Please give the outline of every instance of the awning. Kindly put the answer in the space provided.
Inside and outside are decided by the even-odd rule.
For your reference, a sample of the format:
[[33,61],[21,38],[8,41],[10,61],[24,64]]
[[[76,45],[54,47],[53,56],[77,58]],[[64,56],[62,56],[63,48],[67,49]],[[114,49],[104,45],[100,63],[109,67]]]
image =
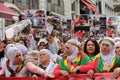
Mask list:
[[19,12],[20,12],[20,10],[15,4],[8,2],[4,2],[4,5],[9,8],[12,8]]
[[99,11],[92,5],[85,0],[81,0],[83,4],[84,3],[88,8],[89,9],[96,13],[97,14],[99,14]]
[[11,19],[12,19],[13,16],[20,16],[18,14],[11,9],[7,7],[2,3],[0,1],[0,18]]
[[95,1],[93,0],[85,0],[88,2],[94,7],[96,7]]

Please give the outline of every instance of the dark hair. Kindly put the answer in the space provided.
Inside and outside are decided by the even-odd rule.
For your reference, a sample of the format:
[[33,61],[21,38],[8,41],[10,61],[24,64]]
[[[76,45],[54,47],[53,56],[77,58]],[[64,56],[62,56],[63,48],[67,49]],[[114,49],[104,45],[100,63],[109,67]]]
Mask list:
[[28,47],[26,42],[25,39],[21,38],[16,42],[23,41],[25,46]]
[[37,9],[36,13],[40,13],[42,11],[38,10]]
[[94,39],[89,38],[85,43],[84,46],[84,51],[87,55],[88,53],[87,49],[87,45],[88,41],[90,41],[94,43],[95,47],[95,49],[94,56],[98,54],[100,52],[100,48],[98,42]]
[[42,45],[40,44],[44,44],[46,47],[47,50],[48,48],[48,42],[46,45],[45,42],[40,42],[38,46],[38,48]]
[[3,40],[1,41],[5,44],[7,44],[7,40]]

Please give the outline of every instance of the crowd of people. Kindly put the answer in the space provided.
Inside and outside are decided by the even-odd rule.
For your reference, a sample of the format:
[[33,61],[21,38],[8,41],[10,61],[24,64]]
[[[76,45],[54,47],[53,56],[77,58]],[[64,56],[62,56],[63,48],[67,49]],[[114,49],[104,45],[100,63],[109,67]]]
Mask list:
[[96,73],[113,72],[113,77],[117,78],[118,76],[119,78],[120,70],[120,38],[118,37],[114,38],[114,39],[110,37],[105,37],[99,40],[92,39],[90,38],[82,42],[75,38],[72,38],[66,41],[61,38],[56,41],[52,35],[50,34],[47,35],[48,38],[46,39],[40,39],[37,45],[33,44],[33,38],[28,40],[22,39],[16,40],[15,42],[13,38],[0,41],[0,74],[1,76],[10,77],[33,77],[37,78],[41,76],[51,78],[53,78],[61,76],[69,78],[69,75],[72,74],[76,75],[79,74],[86,74],[91,78],[93,78],[95,72]]
[[[39,41],[37,41],[33,38],[35,38],[34,33],[34,29],[30,28],[30,33],[26,34],[27,36],[22,38],[20,37],[16,40],[15,37],[9,38],[5,37],[7,38],[4,40],[0,40],[0,76],[11,77],[33,77],[37,79],[40,77],[49,78],[59,78],[60,76],[64,77],[68,79],[71,74],[75,77],[80,74],[86,74],[91,78],[93,78],[95,72],[96,73],[112,72],[114,77],[116,78],[119,77],[120,71],[120,38],[118,37],[112,38],[111,36],[107,37],[103,37],[99,39],[98,39],[91,37],[88,38],[84,36],[86,34],[84,30],[78,30],[77,26],[81,25],[85,25],[87,21],[81,16],[76,16],[76,18],[74,21],[74,27],[71,31],[71,33],[68,32],[70,35],[69,39],[68,36],[64,37],[59,37],[57,33],[58,31],[53,30],[50,34],[47,30],[45,33],[48,34],[44,37],[40,37]],[[54,19],[52,22],[48,20],[48,23],[51,23],[52,26],[54,22]],[[73,29],[73,35],[71,34]],[[75,33],[76,29],[78,32]]]

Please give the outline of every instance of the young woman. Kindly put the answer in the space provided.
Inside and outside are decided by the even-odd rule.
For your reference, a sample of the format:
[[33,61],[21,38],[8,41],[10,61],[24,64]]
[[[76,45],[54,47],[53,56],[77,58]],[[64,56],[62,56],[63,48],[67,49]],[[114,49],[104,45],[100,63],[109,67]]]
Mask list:
[[100,48],[99,45],[96,40],[92,39],[89,39],[85,42],[84,47],[84,52],[92,59],[100,52]]
[[36,66],[30,62],[28,62],[25,60],[23,58],[22,54],[19,49],[14,46],[13,47],[9,47],[6,52],[7,58],[8,59],[4,64],[4,66],[0,72],[0,75],[5,75],[7,77],[26,77],[27,75],[27,73],[28,71],[39,74],[45,77],[49,77],[53,78],[54,76],[54,75],[46,73],[44,70]]

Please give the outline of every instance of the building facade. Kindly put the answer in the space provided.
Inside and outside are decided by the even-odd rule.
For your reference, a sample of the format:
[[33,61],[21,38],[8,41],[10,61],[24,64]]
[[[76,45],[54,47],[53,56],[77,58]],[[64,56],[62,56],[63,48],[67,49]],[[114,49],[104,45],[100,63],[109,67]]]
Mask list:
[[[19,18],[22,14],[24,17],[24,10],[29,9],[38,9],[39,8],[38,4],[39,6],[39,0],[0,0],[0,2],[2,5],[1,6],[7,9],[6,10],[8,10],[7,16],[9,17],[11,14],[8,12],[12,10],[12,12],[14,12],[19,15],[17,15]],[[10,25],[16,22],[14,20],[13,18],[8,18],[5,16],[1,18],[0,19],[0,38],[3,39],[5,38],[4,34],[5,30],[4,32],[6,26]],[[1,14],[4,15],[7,13],[3,11],[5,10],[2,11],[0,11],[1,12],[0,16]]]
[[[87,1],[83,0],[0,0],[0,3],[1,1],[4,5],[13,10],[18,14],[19,14],[19,17],[22,21],[23,16],[22,18],[21,15],[24,16],[24,10],[31,9],[45,9],[47,13],[48,14],[52,12],[52,14],[60,16],[60,17],[72,19],[73,15],[76,14],[92,14],[96,13],[97,9],[96,11],[95,2],[92,0],[85,0]],[[4,21],[5,23],[4,27],[5,26],[6,26],[10,25],[14,23],[14,20],[10,19],[12,20],[3,19],[1,19],[6,21]],[[90,4],[89,5],[87,4],[86,3],[86,2]]]
[[113,0],[113,4],[115,15],[118,15],[119,17],[120,13],[120,0]]
[[93,0],[81,0],[79,1],[80,5],[80,14],[98,14],[99,12],[97,8],[96,7],[95,1]]
[[96,5],[97,9],[99,9],[100,14],[106,14],[106,16],[114,16],[115,14],[114,13],[113,0],[96,0]]

